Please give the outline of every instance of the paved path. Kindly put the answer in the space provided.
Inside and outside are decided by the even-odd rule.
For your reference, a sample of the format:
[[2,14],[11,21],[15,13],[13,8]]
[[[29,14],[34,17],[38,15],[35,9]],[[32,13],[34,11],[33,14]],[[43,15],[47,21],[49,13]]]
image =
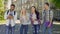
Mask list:
[[[53,34],[60,34],[60,22],[58,22],[54,21],[53,24],[54,24],[53,27],[53,32],[52,30]],[[2,23],[1,25],[0,23],[0,34],[5,34],[6,30],[6,28],[4,24],[6,23]],[[19,20],[17,20],[16,23],[17,23],[15,27],[15,34],[19,34],[20,25],[19,24]],[[29,27],[28,34],[32,34],[32,28],[30,24]],[[42,34],[42,26],[41,24],[40,33],[41,34]],[[46,31],[46,33],[47,33],[47,32]]]
[[[53,25],[53,34],[60,34],[60,25]],[[5,25],[0,25],[0,34],[5,34],[5,29],[6,29]],[[18,24],[16,24],[15,29],[15,34],[19,34],[20,25]],[[32,30],[31,25],[29,25],[29,29],[28,34],[32,34]],[[42,33],[42,30],[41,32],[42,28],[42,24],[41,27],[40,33]]]

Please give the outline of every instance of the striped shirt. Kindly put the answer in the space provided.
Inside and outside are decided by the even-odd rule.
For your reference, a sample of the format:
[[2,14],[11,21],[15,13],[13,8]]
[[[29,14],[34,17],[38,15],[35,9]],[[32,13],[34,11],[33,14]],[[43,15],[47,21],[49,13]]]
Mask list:
[[50,21],[50,19],[53,19],[53,12],[50,10],[44,10],[42,13],[42,18],[43,22],[48,21]]

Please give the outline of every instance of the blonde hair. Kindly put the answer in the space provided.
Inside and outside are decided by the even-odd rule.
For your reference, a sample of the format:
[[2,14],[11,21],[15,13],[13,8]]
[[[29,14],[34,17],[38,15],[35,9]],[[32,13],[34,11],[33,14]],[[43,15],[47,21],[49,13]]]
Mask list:
[[20,15],[21,18],[23,15],[24,10],[25,12],[25,14],[24,15],[26,19],[28,18],[26,14],[26,9],[24,8],[22,8]]

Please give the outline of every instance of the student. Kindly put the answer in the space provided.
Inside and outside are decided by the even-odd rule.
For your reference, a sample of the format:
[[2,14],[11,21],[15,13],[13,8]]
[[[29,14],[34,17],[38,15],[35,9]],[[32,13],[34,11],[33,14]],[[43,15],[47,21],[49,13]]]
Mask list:
[[39,34],[40,24],[40,20],[39,13],[36,9],[35,6],[32,6],[31,9],[31,21],[33,28],[33,34]]
[[20,15],[20,19],[21,25],[20,30],[20,34],[27,34],[28,30],[28,26],[30,23],[29,14],[27,13],[25,8],[22,8]]
[[6,11],[4,17],[7,23],[6,24],[6,34],[9,34],[9,32],[11,29],[11,33],[10,34],[14,34],[15,24],[15,22],[17,18],[17,14],[15,10],[13,9],[15,9],[15,5],[13,4],[11,4],[10,9]]
[[45,3],[44,10],[42,13],[42,17],[43,23],[43,34],[47,33],[46,32],[47,29],[48,33],[48,34],[52,34],[52,25],[53,13],[50,9],[49,7],[49,3]]

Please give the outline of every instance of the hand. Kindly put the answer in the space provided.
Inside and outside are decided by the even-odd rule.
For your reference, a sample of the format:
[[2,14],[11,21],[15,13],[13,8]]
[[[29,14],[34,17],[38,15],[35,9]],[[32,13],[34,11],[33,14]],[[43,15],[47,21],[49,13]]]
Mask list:
[[9,19],[13,19],[13,16],[10,15],[6,18]]
[[48,27],[51,27],[51,21],[50,24],[49,23]]
[[32,21],[35,21],[33,18]]
[[50,29],[51,25],[51,24],[49,24],[48,26]]

